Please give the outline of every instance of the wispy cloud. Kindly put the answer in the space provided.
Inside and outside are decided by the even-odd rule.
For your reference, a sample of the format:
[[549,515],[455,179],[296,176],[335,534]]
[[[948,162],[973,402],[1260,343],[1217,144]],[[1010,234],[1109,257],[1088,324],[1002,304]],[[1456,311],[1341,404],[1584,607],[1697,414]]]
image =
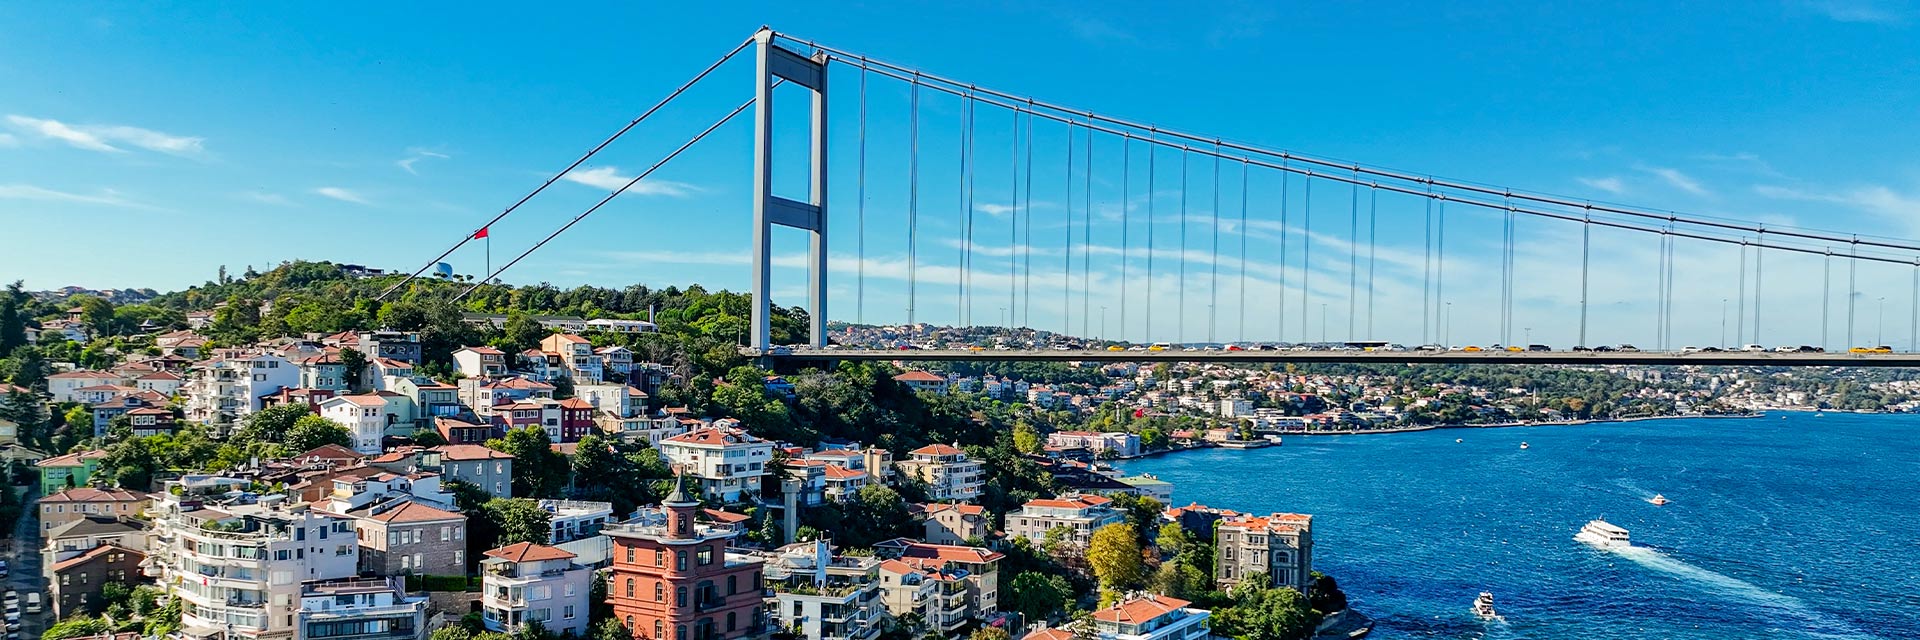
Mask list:
[[[564,176],[566,180],[580,184],[610,190],[618,189],[630,182],[632,177],[623,175],[615,165],[589,169],[572,171]],[[635,184],[626,190],[625,194],[677,197],[686,197],[700,190],[695,186],[685,183],[656,179],[647,179]]]
[[1100,18],[1083,16],[1069,19],[1069,29],[1075,36],[1085,40],[1099,43],[1116,42],[1135,42],[1138,38],[1134,34],[1106,20]]
[[1722,168],[1746,171],[1772,177],[1782,177],[1781,173],[1757,154],[1745,152],[1727,154],[1711,153],[1698,156],[1700,160],[1717,165]]
[[1622,194],[1626,191],[1624,181],[1616,176],[1610,176],[1597,178],[1580,177],[1575,180],[1588,187],[1616,195]]
[[5,133],[0,133],[0,147],[14,147],[19,145],[19,141],[18,138],[11,134]]
[[97,194],[84,194],[59,191],[25,184],[0,185],[0,199],[7,199],[88,204],[152,210],[157,208],[129,200],[112,190],[103,190]]
[[14,114],[7,116],[7,122],[18,131],[65,143],[76,148],[94,151],[115,153],[127,151],[120,144],[180,156],[192,156],[202,153],[204,138],[173,135],[142,128],[123,125],[71,125],[57,120],[36,118]]
[[411,174],[419,175],[413,165],[418,162],[427,158],[448,159],[449,155],[417,147],[407,149],[408,156],[396,162],[397,166]]
[[1710,195],[1710,191],[1703,186],[1699,181],[1677,169],[1666,167],[1640,166],[1638,170],[1654,175],[1673,187],[1692,194],[1703,196]]
[[364,205],[368,205],[372,203],[357,192],[344,188],[332,186],[314,188],[313,193],[329,198],[345,202]]
[[1849,23],[1865,23],[1891,25],[1905,25],[1915,12],[1911,8],[1895,3],[1876,0],[1805,0],[1802,4],[1809,9],[1831,20]]
[[250,191],[237,194],[237,197],[246,200],[259,203],[283,206],[292,204],[290,200],[281,194],[256,191]]
[[1913,224],[1920,220],[1920,195],[1900,192],[1882,185],[1868,185],[1840,191],[1815,191],[1770,185],[1761,185],[1754,188],[1757,194],[1771,199],[1830,203],[1843,205],[1884,217],[1893,222]]

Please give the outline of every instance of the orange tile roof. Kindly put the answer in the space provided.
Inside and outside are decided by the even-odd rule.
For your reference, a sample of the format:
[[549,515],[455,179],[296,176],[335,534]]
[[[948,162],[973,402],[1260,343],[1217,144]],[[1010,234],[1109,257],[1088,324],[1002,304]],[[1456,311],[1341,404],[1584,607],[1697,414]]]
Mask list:
[[386,400],[381,396],[377,394],[360,394],[358,395],[348,395],[336,396],[332,399],[344,400],[360,406],[383,406]]
[[1069,509],[1082,509],[1111,503],[1111,499],[1095,495],[1082,494],[1078,495],[1064,496],[1054,499],[1037,499],[1027,502],[1024,506],[1033,507]]
[[76,502],[117,502],[141,500],[150,497],[144,494],[118,489],[102,489],[87,487],[78,487],[69,489],[40,498],[39,502],[71,503]]
[[416,502],[408,502],[400,506],[390,509],[377,515],[368,516],[368,519],[388,523],[420,522],[459,519],[465,519],[462,514],[447,511]]
[[349,448],[336,444],[330,443],[297,455],[293,459],[308,459],[312,458],[325,459],[343,459],[356,460],[365,456]]
[[826,477],[834,479],[851,479],[867,476],[866,472],[857,470],[850,469],[837,465],[828,464],[824,468]]
[[42,460],[35,465],[39,467],[65,467],[82,466],[84,460],[97,460],[105,458],[108,453],[104,450],[88,450],[59,456]]
[[751,520],[751,516],[713,509],[702,509],[702,514],[711,521],[727,524],[737,524]]
[[944,377],[924,371],[915,370],[899,374],[893,377],[894,380],[904,382],[946,382]]
[[451,444],[434,447],[430,450],[440,452],[443,460],[460,461],[497,459],[508,460],[515,459],[512,455],[482,446],[469,444]]
[[489,346],[473,346],[471,347],[464,347],[463,350],[470,351],[484,355],[506,355],[499,350]]
[[1021,640],[1075,640],[1076,636],[1073,633],[1060,628],[1049,628],[1045,629],[1039,629],[1022,636]]
[[111,552],[117,551],[125,553],[131,553],[142,558],[146,556],[141,552],[110,543],[103,543],[78,556],[54,564],[49,568],[56,573],[61,572],[89,562]]
[[568,559],[578,557],[574,554],[554,547],[526,542],[522,542],[486,551],[484,555],[494,558],[504,559],[514,563],[525,562]]
[[1245,529],[1263,530],[1290,533],[1298,531],[1303,527],[1311,525],[1312,516],[1305,514],[1283,513],[1277,513],[1267,516],[1246,516],[1224,520],[1217,526]]
[[985,513],[984,507],[979,505],[958,503],[934,503],[922,506],[924,513],[930,515],[948,511],[955,511],[963,515],[981,515]]
[[1094,611],[1091,616],[1098,621],[1126,624],[1130,623],[1135,624],[1146,622],[1187,606],[1191,601],[1159,595],[1148,595],[1112,605],[1108,607]]
[[662,442],[716,446],[725,446],[735,444],[748,444],[762,442],[762,440],[744,432],[731,432],[726,430],[709,428],[692,431],[688,433],[662,440]]
[[932,563],[958,562],[963,563],[985,563],[1000,560],[1005,555],[987,549],[967,546],[934,544],[921,542],[913,542],[903,547],[901,560],[914,564],[926,565]]
[[910,454],[915,455],[950,456],[963,454],[963,451],[953,446],[942,444],[932,444],[911,451]]

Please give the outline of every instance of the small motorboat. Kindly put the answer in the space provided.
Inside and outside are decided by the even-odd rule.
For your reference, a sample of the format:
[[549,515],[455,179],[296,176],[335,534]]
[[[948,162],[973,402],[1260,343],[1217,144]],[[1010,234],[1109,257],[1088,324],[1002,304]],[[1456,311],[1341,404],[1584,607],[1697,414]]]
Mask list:
[[1650,503],[1657,506],[1668,504],[1671,501],[1663,496],[1665,495],[1658,494],[1649,500]]
[[1458,443],[1462,443],[1465,441],[1462,439],[1457,438],[1455,442]]
[[1526,442],[1523,441],[1520,445],[1520,449],[1526,450],[1525,449],[1530,449],[1530,445]]
[[1483,619],[1490,619],[1497,618],[1498,614],[1494,606],[1493,597],[1490,592],[1481,592],[1473,604],[1473,611],[1475,615]]

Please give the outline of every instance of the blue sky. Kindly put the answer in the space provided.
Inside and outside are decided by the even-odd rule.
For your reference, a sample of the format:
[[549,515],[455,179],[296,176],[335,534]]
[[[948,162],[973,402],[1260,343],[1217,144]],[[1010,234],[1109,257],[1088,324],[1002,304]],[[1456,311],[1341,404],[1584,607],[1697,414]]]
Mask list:
[[[408,269],[433,256],[762,26],[985,86],[1187,131],[1476,182],[1751,221],[1920,238],[1920,5],[1894,0],[1782,1],[1674,8],[1668,3],[1477,3],[1472,6],[1076,3],[731,4],[713,9],[626,2],[534,10],[521,5],[412,4],[393,6],[0,4],[0,222],[8,236],[0,276],[39,288],[62,286],[179,288],[230,271],[303,257]],[[1216,337],[1275,338],[1280,300],[1288,304],[1283,339],[1347,337],[1349,192],[1324,185],[1314,195],[1315,261],[1300,263],[1300,183],[1293,183],[1290,268],[1277,260],[1277,176],[1250,175],[1250,224],[1190,226],[1187,300],[1172,296],[1178,155],[1164,153],[1150,197],[1138,163],[1121,177],[1113,139],[1095,139],[1091,201],[1081,156],[1067,205],[1060,126],[1036,125],[1035,237],[1017,241],[1036,250],[1032,324],[1097,334],[1104,305],[1108,336],[1203,340],[1212,300]],[[741,118],[502,277],[515,282],[746,285],[750,132]],[[871,77],[866,252],[856,255],[857,70],[834,74],[833,318],[874,322],[904,319],[905,90]],[[750,95],[751,66],[738,59],[492,231],[498,265]],[[1523,220],[1516,257],[1515,339],[1574,343],[1578,227]],[[1430,319],[1423,331],[1421,202],[1381,196],[1373,335],[1408,342],[1441,337]],[[1006,112],[978,111],[974,322],[995,322],[1005,300],[1007,218],[980,206],[1008,201],[1015,178]],[[1596,232],[1590,342],[1651,342],[1655,254],[1644,237]],[[1765,342],[1844,342],[1846,270],[1835,264],[1828,336],[1820,340],[1820,259],[1768,255],[1764,308],[1728,317],[1729,334],[1761,315]],[[949,275],[956,259],[958,100],[924,95],[921,275]],[[1446,257],[1454,343],[1497,341],[1498,219],[1482,214],[1457,214]],[[1718,343],[1723,298],[1737,298],[1738,255],[1729,248],[1681,245],[1675,343]],[[1093,245],[1119,247],[1116,217],[1141,214],[1152,200],[1160,271],[1149,299],[1138,246],[1094,255],[1090,278],[1058,283],[1063,212],[1094,210]],[[1911,269],[1863,265],[1856,278],[1856,342],[1908,343]],[[917,320],[956,322],[955,285],[949,280],[921,284]],[[1191,159],[1190,215],[1212,215],[1211,160]],[[1207,290],[1213,230],[1224,229],[1219,297]],[[795,159],[798,110],[780,115],[782,159]],[[1222,216],[1237,218],[1237,169],[1223,170]],[[1248,240],[1249,304],[1238,305],[1238,241]],[[800,303],[801,278],[784,273],[774,283],[781,302]],[[460,273],[478,272],[484,259],[477,244],[449,259]],[[799,234],[777,234],[783,265],[805,247]],[[1298,282],[1310,273],[1315,283],[1303,305]],[[1356,302],[1355,327],[1368,323],[1364,302]],[[854,304],[863,263],[866,297]]]

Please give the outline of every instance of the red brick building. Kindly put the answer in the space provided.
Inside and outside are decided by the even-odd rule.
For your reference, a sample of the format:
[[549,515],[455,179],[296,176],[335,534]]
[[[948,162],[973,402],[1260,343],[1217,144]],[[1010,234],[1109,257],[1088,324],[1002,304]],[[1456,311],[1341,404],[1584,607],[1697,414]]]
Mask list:
[[748,556],[727,554],[727,547],[740,531],[697,521],[701,504],[683,489],[683,479],[677,479],[675,489],[656,510],[643,510],[637,519],[602,530],[612,539],[612,569],[607,594],[615,615],[635,637],[653,640],[727,640],[756,637],[766,631],[761,606],[762,561]]

